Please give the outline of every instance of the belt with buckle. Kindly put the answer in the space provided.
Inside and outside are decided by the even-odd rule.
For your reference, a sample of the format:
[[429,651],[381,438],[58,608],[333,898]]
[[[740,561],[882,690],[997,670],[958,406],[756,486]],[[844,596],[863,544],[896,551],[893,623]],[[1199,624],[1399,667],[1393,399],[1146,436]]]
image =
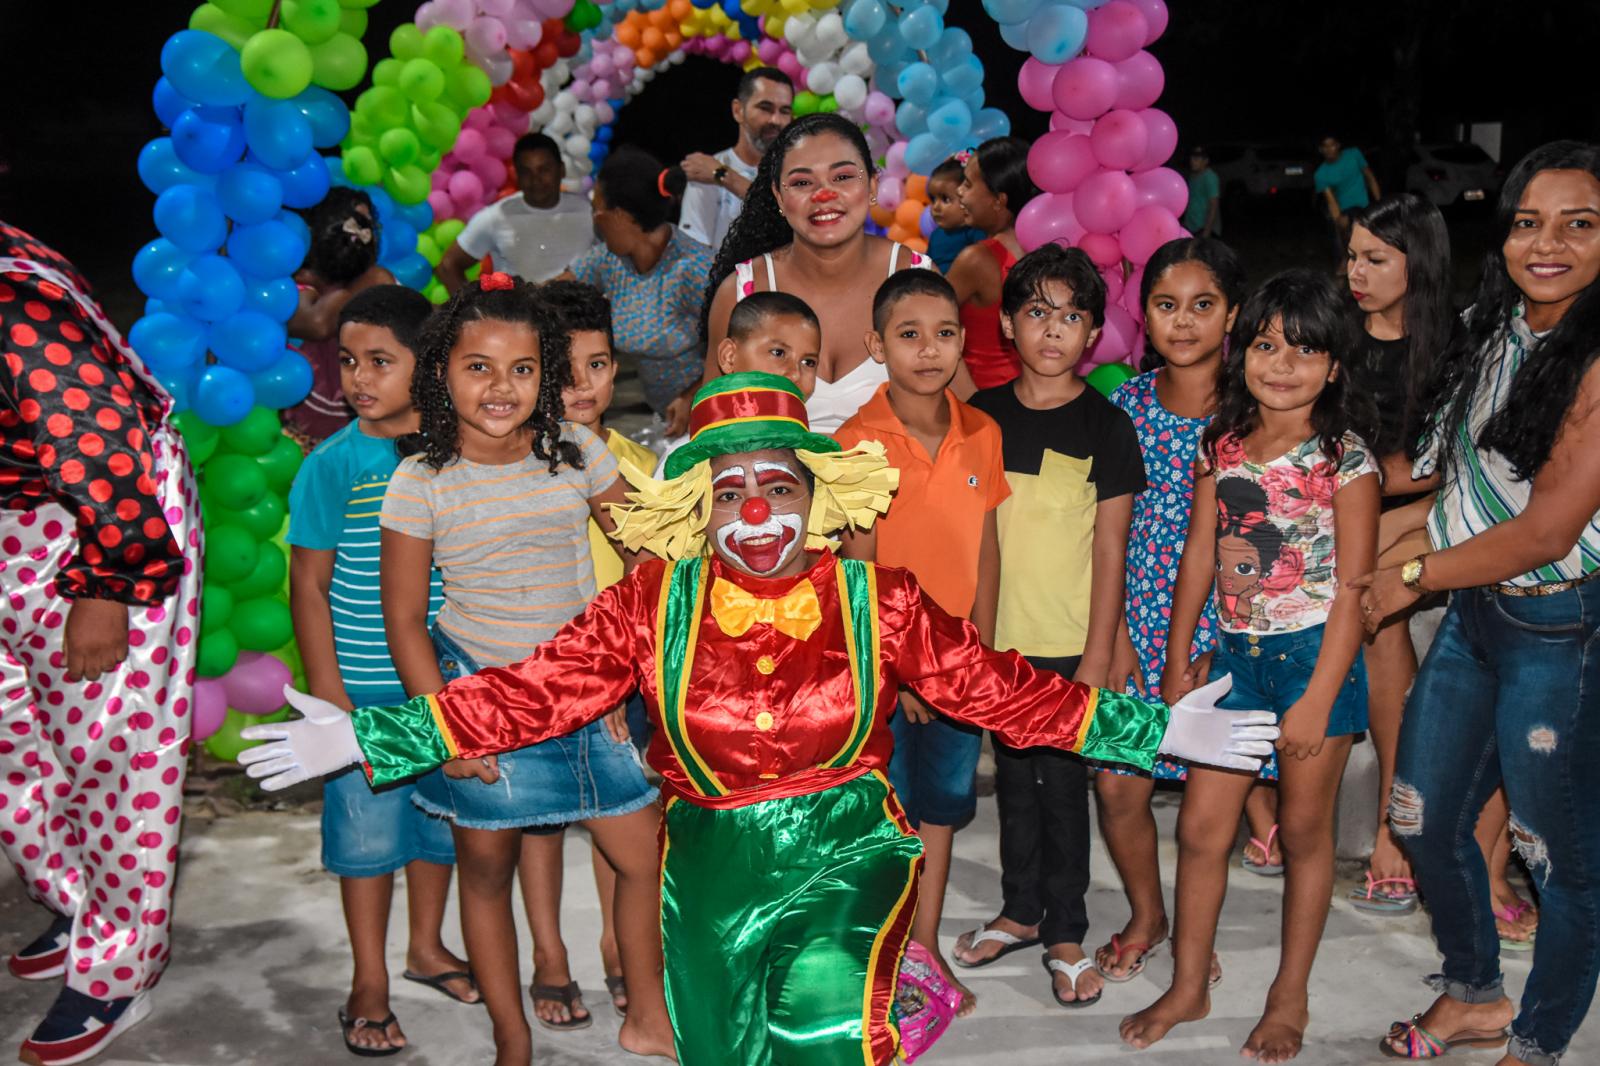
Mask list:
[[1579,578],[1530,586],[1503,584],[1491,585],[1491,589],[1495,594],[1517,597],[1543,597],[1569,591],[1600,577],[1600,569]]

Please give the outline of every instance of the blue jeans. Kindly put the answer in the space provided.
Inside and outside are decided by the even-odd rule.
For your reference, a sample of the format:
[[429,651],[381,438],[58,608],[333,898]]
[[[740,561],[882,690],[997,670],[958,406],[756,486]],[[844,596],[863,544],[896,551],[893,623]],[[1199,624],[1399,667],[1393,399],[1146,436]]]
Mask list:
[[1464,1003],[1491,1002],[1503,994],[1489,879],[1473,833],[1480,809],[1503,782],[1510,802],[1513,841],[1540,889],[1541,916],[1535,954],[1508,1050],[1528,1064],[1555,1064],[1591,1005],[1600,966],[1600,792],[1592,778],[1600,761],[1600,581],[1544,597],[1508,597],[1483,588],[1456,592],[1413,687],[1403,722],[1389,815],[1392,833],[1411,855],[1419,887],[1430,905],[1434,935],[1444,958],[1443,973],[1429,980],[1435,988]]
[[907,720],[903,708],[897,706],[889,722],[895,744],[887,775],[913,828],[925,823],[938,826],[960,826],[971,820],[976,810],[976,772],[982,744],[982,730],[936,718],[924,725]]

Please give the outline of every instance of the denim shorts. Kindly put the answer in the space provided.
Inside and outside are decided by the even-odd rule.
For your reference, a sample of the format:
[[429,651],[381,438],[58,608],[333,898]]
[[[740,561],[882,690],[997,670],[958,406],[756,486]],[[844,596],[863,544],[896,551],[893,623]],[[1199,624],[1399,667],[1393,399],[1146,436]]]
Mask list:
[[942,826],[959,826],[972,818],[976,811],[975,777],[982,741],[982,731],[936,717],[926,725],[909,721],[898,705],[889,722],[895,745],[887,774],[911,825],[918,826],[924,823]]
[[[418,780],[374,791],[360,768],[354,767],[327,779],[323,784],[322,835],[322,863],[328,871],[340,877],[361,878],[389,874],[418,859],[444,865],[455,864],[455,855],[450,823],[441,818],[431,816],[412,803]],[[418,781],[444,776],[437,769]]]
[[[1233,689],[1219,706],[1230,709],[1272,710],[1280,719],[1307,689],[1319,655],[1324,633],[1324,625],[1284,633],[1260,635],[1220,631],[1209,674],[1211,680],[1232,673]],[[1367,695],[1367,676],[1363,657],[1359,651],[1330,711],[1325,736],[1334,737],[1361,733],[1368,728]]]
[[[631,743],[613,741],[602,723],[597,720],[567,735],[496,756],[500,777],[491,785],[476,779],[431,774],[419,780],[412,801],[426,813],[442,816],[460,828],[492,830],[560,824],[632,813],[653,803],[659,794],[645,779],[638,754]],[[455,641],[435,627],[432,636],[445,682],[477,672],[477,664]]]

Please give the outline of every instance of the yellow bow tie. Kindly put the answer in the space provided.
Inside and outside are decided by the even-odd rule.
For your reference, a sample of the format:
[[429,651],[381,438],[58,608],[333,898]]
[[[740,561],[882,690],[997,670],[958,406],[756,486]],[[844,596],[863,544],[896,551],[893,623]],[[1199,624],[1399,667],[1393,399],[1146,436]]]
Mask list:
[[815,590],[809,580],[804,579],[783,596],[776,598],[761,598],[720,577],[714,581],[710,594],[711,614],[726,635],[740,637],[758,622],[771,625],[780,632],[801,641],[807,640],[821,622],[821,611]]

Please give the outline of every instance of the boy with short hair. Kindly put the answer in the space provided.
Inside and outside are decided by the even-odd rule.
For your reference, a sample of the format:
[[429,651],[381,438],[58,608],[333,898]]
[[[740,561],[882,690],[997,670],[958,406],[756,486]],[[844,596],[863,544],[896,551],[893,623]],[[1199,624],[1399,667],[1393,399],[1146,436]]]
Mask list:
[[[396,439],[420,429],[411,394],[415,339],[432,306],[418,293],[401,285],[384,285],[363,290],[342,309],[338,334],[341,388],[358,417],[319,445],[304,461],[290,492],[291,606],[309,691],[346,709],[405,695],[384,636],[378,572],[379,513],[388,482],[400,460]],[[455,854],[448,822],[427,816],[411,803],[414,782],[374,793],[361,772],[347,772],[325,782],[322,820],[323,864],[338,877],[354,963],[350,997],[338,1013],[346,1045],[354,1054],[389,1054],[407,1043],[390,1007],[385,951],[394,871],[405,867],[410,933],[405,976],[461,1002],[477,1003],[479,996],[466,962],[446,949],[440,934]],[[429,596],[432,611],[443,602],[437,573]]]
[[942,274],[948,275],[955,259],[963,249],[985,237],[984,231],[972,225],[958,194],[963,179],[967,152],[946,159],[929,174],[926,187],[932,218],[937,228],[928,238],[928,254]]
[[[1020,354],[1021,375],[1016,381],[975,394],[970,403],[995,419],[1003,435],[1006,476],[1012,495],[999,514],[1001,564],[995,647],[1023,652],[1034,666],[1096,685],[1107,684],[1124,589],[1124,556],[1133,496],[1145,488],[1142,456],[1131,419],[1078,377],[1074,370],[1098,338],[1104,315],[1105,285],[1085,252],[1051,243],[1019,259],[1002,285],[1001,326]],[[1015,750],[995,741],[1004,906],[996,920],[957,939],[956,961],[980,966],[1021,945],[1044,941],[1054,997],[1063,1005],[1085,1005],[1099,998],[1104,983],[1080,947],[1088,923],[1083,898],[1089,882],[1089,826],[1086,765],[1037,748]]]
[[[889,380],[834,436],[847,449],[871,438],[883,442],[890,464],[899,469],[899,488],[888,514],[871,530],[846,538],[842,554],[912,570],[925,592],[948,613],[972,619],[985,643],[993,644],[1000,561],[996,510],[1008,496],[999,428],[990,417],[957,399],[948,386],[960,363],[964,340],[955,291],[941,275],[930,271],[903,271],[886,279],[873,300],[873,328],[865,337],[871,357],[887,366]],[[925,869],[912,936],[951,973],[937,942],[955,827],[970,820],[976,809],[975,777],[982,732],[934,718],[911,691],[905,691],[890,726],[896,743],[888,774],[911,822],[924,841]],[[963,995],[962,1013],[972,1011],[973,994],[951,978]]]

